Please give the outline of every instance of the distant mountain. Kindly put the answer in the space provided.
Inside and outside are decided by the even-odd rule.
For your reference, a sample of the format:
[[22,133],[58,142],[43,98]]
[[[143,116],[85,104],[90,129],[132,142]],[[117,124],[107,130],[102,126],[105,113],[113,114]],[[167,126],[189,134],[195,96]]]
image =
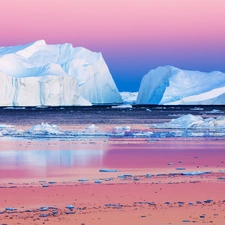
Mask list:
[[163,67],[159,67],[153,70],[150,70],[149,73],[144,76],[141,83],[137,99],[137,104],[148,104],[171,105],[212,105],[216,105],[225,104],[225,73],[220,72],[216,71],[209,73],[194,71],[183,70],[176,68],[172,66],[167,66]]
[[80,105],[103,104],[122,103],[122,99],[115,84],[101,53],[95,53],[81,47],[75,48],[70,44],[47,45],[43,39],[26,45],[7,47],[0,47],[0,106],[31,106],[46,105],[50,106],[71,105]]

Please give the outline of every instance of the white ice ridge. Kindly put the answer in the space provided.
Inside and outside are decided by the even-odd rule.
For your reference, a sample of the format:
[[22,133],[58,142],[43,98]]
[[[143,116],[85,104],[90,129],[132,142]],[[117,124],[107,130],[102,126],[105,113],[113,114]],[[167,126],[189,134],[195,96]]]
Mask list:
[[81,47],[74,48],[71,44],[67,44],[47,45],[43,39],[26,45],[7,47],[0,47],[0,106],[45,106],[76,105],[107,104],[118,103],[122,103],[122,99],[115,84],[101,53],[95,53]]
[[225,116],[220,116],[216,118],[208,118],[204,119],[200,116],[196,116],[189,114],[187,114],[175,119],[173,119],[169,122],[167,122],[156,124],[152,124],[151,127],[155,128],[174,129],[199,129],[197,128],[206,129],[225,129]]
[[153,70],[150,70],[149,73],[144,76],[141,83],[137,99],[137,104],[149,104],[172,105],[216,105],[225,104],[225,73],[220,72],[216,71],[209,73],[197,71],[193,71],[183,70],[176,68],[172,66],[167,66],[163,67],[159,67]]

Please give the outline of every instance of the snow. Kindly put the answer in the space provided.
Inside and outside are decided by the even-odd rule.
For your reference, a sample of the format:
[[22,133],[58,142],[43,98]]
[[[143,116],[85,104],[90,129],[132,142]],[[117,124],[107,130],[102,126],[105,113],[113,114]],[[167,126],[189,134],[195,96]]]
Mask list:
[[115,84],[101,53],[92,52],[87,49],[80,47],[75,48],[70,44],[47,45],[43,39],[23,46],[1,47],[0,50],[0,106],[41,106],[80,105],[105,104],[122,103],[122,99]]
[[216,71],[209,73],[197,71],[193,71],[183,70],[176,68],[172,66],[167,66],[163,67],[159,67],[153,70],[150,70],[149,73],[144,76],[141,83],[138,95],[136,104],[149,104],[172,105],[210,105],[225,104],[225,74],[221,72]]

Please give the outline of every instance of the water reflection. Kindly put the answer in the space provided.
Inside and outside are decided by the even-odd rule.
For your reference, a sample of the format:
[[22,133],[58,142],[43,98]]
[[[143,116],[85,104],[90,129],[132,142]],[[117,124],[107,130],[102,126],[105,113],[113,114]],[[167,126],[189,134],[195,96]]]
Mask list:
[[81,150],[33,150],[29,151],[25,150],[20,150],[0,151],[0,167],[2,170],[5,166],[8,167],[14,168],[22,166],[38,166],[42,167],[49,166],[70,167],[87,167],[91,165],[96,166],[101,165],[103,156],[104,154],[104,150],[100,149],[87,150],[83,149]]

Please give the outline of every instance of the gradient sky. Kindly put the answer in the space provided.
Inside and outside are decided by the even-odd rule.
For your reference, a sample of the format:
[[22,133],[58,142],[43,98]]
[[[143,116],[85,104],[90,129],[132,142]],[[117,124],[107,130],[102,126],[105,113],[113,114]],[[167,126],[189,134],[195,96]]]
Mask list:
[[36,40],[43,39],[49,44],[72,43],[74,47],[79,46],[85,47],[93,51],[102,52],[104,58],[120,91],[138,91],[141,79],[149,70],[159,66],[172,65],[184,69],[198,70],[207,72],[217,70],[225,72],[225,0],[0,0],[0,46],[5,46],[21,44],[25,44]]

